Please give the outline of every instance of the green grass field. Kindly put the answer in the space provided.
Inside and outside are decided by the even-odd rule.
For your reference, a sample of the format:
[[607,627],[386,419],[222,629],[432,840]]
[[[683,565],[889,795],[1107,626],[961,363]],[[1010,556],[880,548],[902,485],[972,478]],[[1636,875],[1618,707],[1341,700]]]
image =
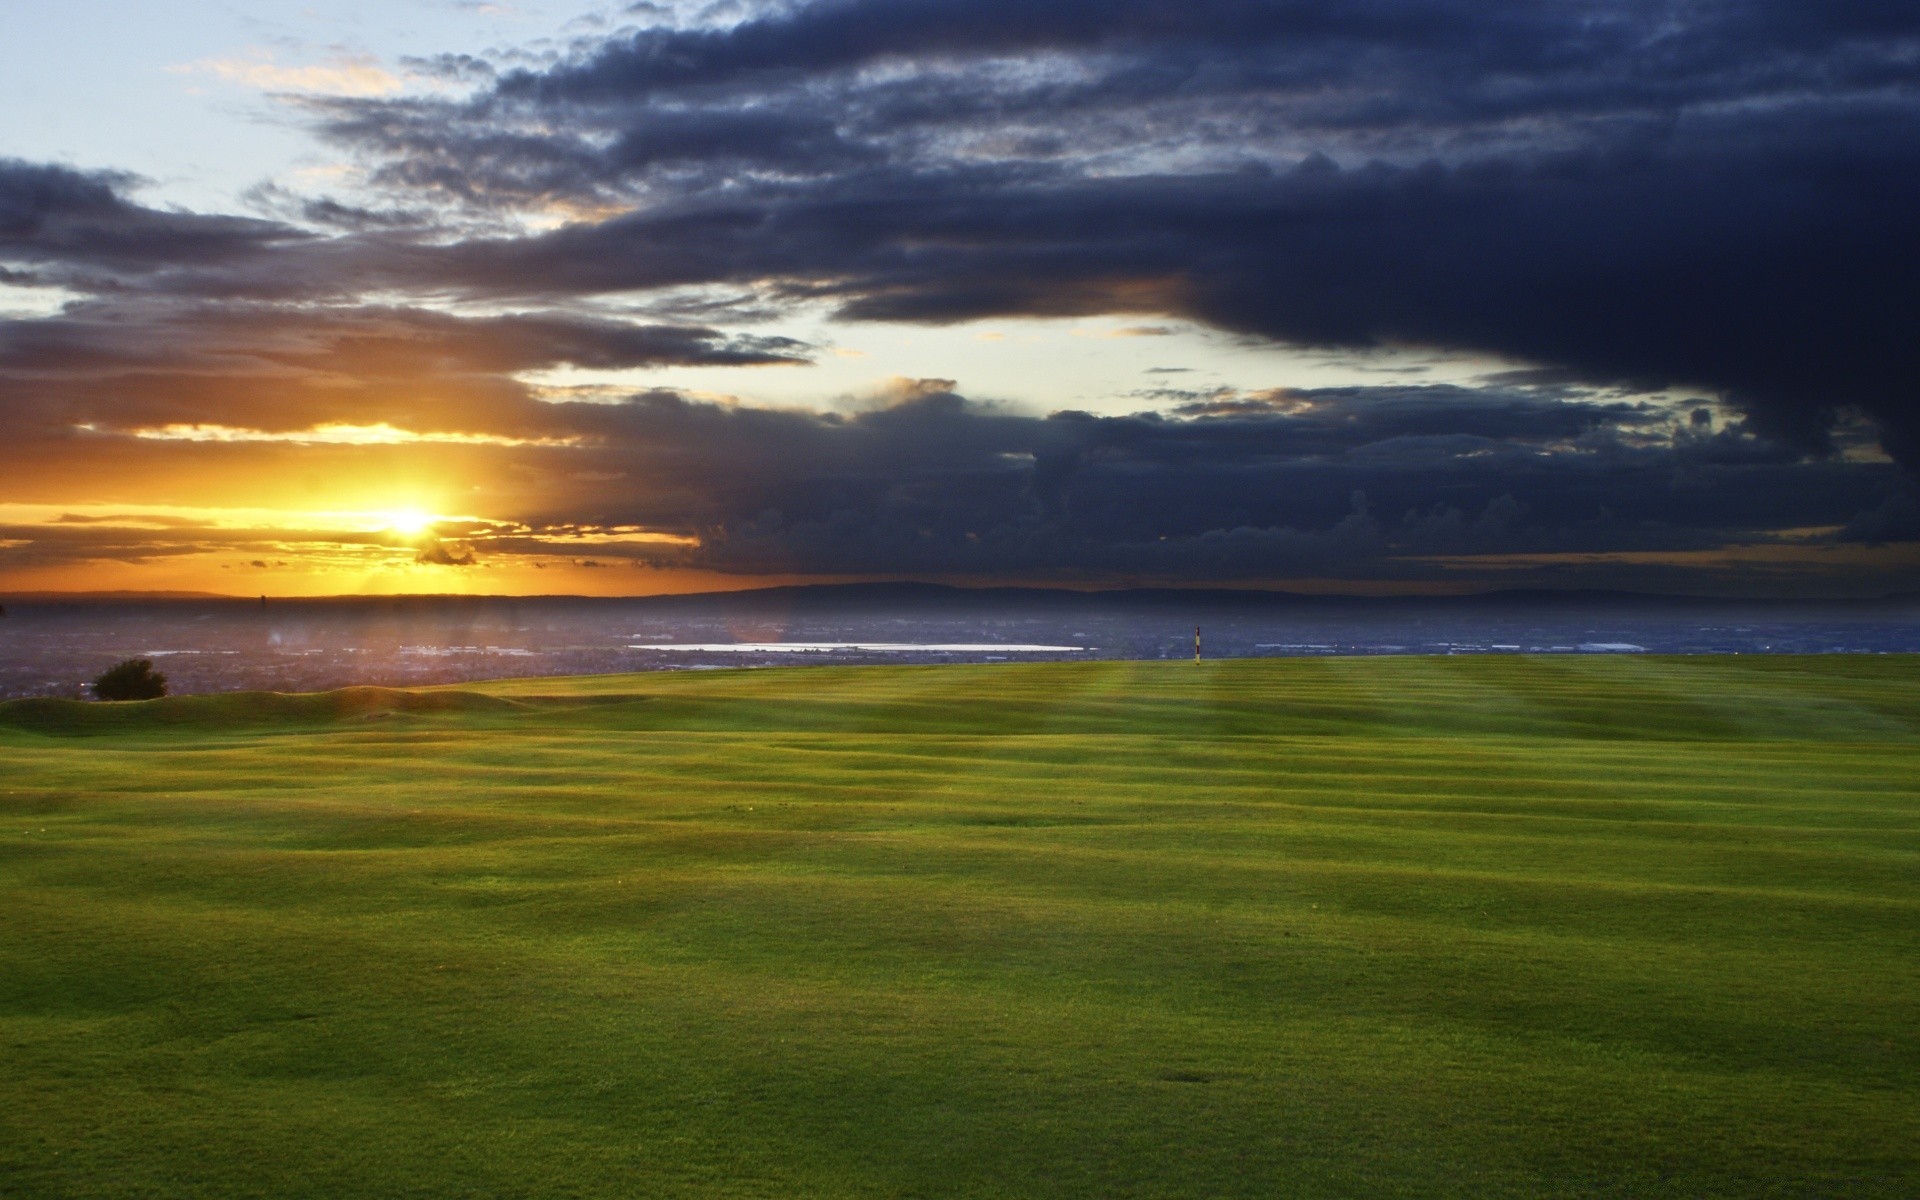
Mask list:
[[1904,657],[1350,659],[769,670],[520,681],[435,691],[189,697],[119,706],[29,700],[0,705],[0,1196],[1202,1197],[1920,1196],[1920,662]]

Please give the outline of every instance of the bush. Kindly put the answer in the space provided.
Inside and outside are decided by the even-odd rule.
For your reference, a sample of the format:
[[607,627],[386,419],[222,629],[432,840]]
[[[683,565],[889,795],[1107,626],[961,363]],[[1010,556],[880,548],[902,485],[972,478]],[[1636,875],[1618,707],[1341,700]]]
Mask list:
[[166,677],[154,671],[150,660],[126,660],[105,672],[92,685],[97,698],[106,701],[123,701],[154,699],[167,695]]

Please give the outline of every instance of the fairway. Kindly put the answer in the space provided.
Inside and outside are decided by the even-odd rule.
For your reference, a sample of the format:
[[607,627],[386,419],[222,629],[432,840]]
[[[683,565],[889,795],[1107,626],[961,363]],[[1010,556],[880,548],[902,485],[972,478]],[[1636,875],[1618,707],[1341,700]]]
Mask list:
[[1514,656],[739,670],[514,681],[437,690],[191,697],[113,706],[49,700],[0,703],[0,1196],[1182,1197],[1920,1196],[1920,663],[1909,657]]

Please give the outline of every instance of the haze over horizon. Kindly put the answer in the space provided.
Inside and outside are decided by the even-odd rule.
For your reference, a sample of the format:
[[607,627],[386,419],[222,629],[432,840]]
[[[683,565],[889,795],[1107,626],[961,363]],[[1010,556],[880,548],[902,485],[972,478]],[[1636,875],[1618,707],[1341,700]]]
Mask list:
[[1329,594],[1587,588],[1745,596],[1864,596],[1920,590],[1920,410],[1908,362],[1920,305],[1920,9],[1886,4],[1161,0],[842,0],[670,3],[270,0],[235,10],[83,0],[0,11],[0,417],[0,591],[188,591],[277,596],[388,593],[649,594],[839,581],[924,580],[967,585],[1272,587]]

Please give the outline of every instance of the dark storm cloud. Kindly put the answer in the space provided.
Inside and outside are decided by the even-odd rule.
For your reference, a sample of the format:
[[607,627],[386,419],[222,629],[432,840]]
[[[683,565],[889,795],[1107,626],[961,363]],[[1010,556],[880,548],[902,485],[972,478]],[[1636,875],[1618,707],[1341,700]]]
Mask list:
[[1718,390],[1778,436],[1818,452],[1840,408],[1869,411],[1897,458],[1920,462],[1920,421],[1902,350],[1919,311],[1920,11],[1879,3],[1453,3],[1375,2],[853,0],[783,6],[730,27],[642,28],[544,68],[512,68],[467,101],[326,101],[327,132],[371,157],[391,183],[486,204],[637,203],[631,216],[536,237],[469,241],[418,266],[482,291],[586,293],[716,282],[765,285],[790,298],[831,297],[846,317],[938,322],[1002,315],[1167,312],[1278,341],[1354,346],[1406,341],[1495,352],[1591,381]]
[[208,423],[258,430],[299,430],[324,422],[400,422],[408,429],[524,433],[533,420],[526,388],[509,378],[512,373],[564,365],[600,369],[693,365],[735,366],[802,363],[803,344],[781,337],[728,335],[706,327],[620,322],[561,312],[463,318],[422,309],[163,303],[147,300],[80,303],[51,318],[0,320],[0,398],[19,432],[32,425],[129,427]]
[[119,172],[83,172],[60,166],[0,159],[0,259],[43,267],[39,277],[44,282],[71,282],[83,288],[120,276],[146,277],[189,268],[234,269],[310,240],[310,235],[278,222],[157,210],[131,202],[124,194],[138,180]]
[[[966,161],[1124,164],[1126,152],[1216,150],[1221,161],[1252,161],[1279,147],[1390,153],[1417,160],[1497,145],[1540,146],[1654,133],[1690,108],[1882,95],[1912,81],[1914,18],[1885,4],[1468,3],[1060,2],[1038,5],[1008,0],[864,0],[793,5],[728,28],[644,28],[542,69],[515,68],[468,101],[320,101],[342,140],[405,152],[407,160],[445,150],[484,187],[513,193],[563,159],[580,173],[551,175],[552,188],[599,191],[658,161],[614,148],[664,141],[681,157],[743,158],[743,138],[721,134],[698,144],[671,131],[733,121],[755,128],[783,121],[838,132],[818,170],[837,166],[848,143],[882,151],[893,165]],[[792,165],[802,157],[752,137],[745,140]]]
[[[601,469],[573,495],[555,480],[552,510],[534,526],[647,524],[699,539],[687,547],[630,546],[638,559],[745,572],[928,573],[1100,578],[1121,574],[1253,579],[1321,570],[1410,578],[1432,575],[1410,556],[1453,553],[1702,550],[1792,527],[1837,526],[1870,502],[1889,474],[1763,452],[1747,428],[1704,431],[1635,406],[1514,393],[1475,398],[1474,433],[1446,431],[1434,415],[1460,400],[1452,388],[1335,389],[1259,398],[1242,410],[1211,408],[1192,416],[1056,414],[1042,419],[968,402],[938,381],[922,381],[885,408],[846,416],[701,403],[669,392],[637,396],[620,405],[556,405],[555,421],[593,439],[576,457]],[[505,534],[481,547],[526,553],[552,550],[548,534]]]
[[[886,405],[849,414],[757,408],[655,390],[612,403],[540,402],[523,395],[473,412],[488,428],[546,441],[534,449],[462,444],[435,449],[497,481],[479,507],[518,514],[519,521],[443,522],[416,562],[477,566],[504,555],[578,557],[744,573],[880,573],[1097,581],[1131,577],[1259,580],[1322,573],[1397,581],[1444,577],[1424,556],[1695,551],[1775,538],[1774,530],[1837,527],[1882,504],[1891,468],[1800,460],[1741,426],[1699,427],[1684,412],[1521,389],[1471,391],[1448,387],[1345,388],[1212,396],[1177,413],[1031,415],[963,399],[944,379],[900,383]],[[153,556],[157,546],[250,546],[264,535],[112,516],[21,529],[6,562]],[[148,441],[101,431],[87,436],[138,472],[159,463],[224,477],[282,470],[280,445]],[[49,449],[28,436],[0,449],[0,468],[21,475]],[[317,470],[329,459],[365,463],[365,447],[310,447],[302,463]],[[308,540],[327,545],[379,545],[378,535],[317,533]],[[679,542],[607,536],[620,528],[678,535]],[[1882,521],[1876,540],[1902,536]]]
[[1576,438],[1596,429],[1658,426],[1671,420],[1673,415],[1642,402],[1595,401],[1553,391],[1423,385],[1284,389],[1252,394],[1224,391],[1190,393],[1161,389],[1155,394],[1181,400],[1170,411],[1181,416],[1250,417],[1265,414],[1291,414],[1349,446],[1395,437],[1447,435],[1501,439],[1551,440]]
[[1617,106],[1625,96],[1658,100],[1799,81],[1879,83],[1903,66],[1898,51],[1878,43],[1912,33],[1911,19],[1881,3],[1832,4],[1619,2],[1548,5],[1512,0],[1442,3],[1373,0],[1057,0],[1043,5],[1005,0],[827,0],[786,7],[726,28],[648,29],[615,39],[592,53],[545,71],[514,70],[498,80],[498,95],[553,103],[621,101],[705,87],[825,75],[879,63],[910,61],[939,64],[1047,53],[1079,56],[1100,64],[1096,79],[1120,78],[1145,91],[1156,73],[1191,87],[1193,67],[1203,61],[1216,72],[1199,87],[1292,83],[1322,87],[1391,75],[1400,105],[1424,91],[1479,99],[1479,108],[1533,112],[1553,106]]
[[1890,486],[1880,503],[1856,513],[1836,535],[1836,541],[1876,545],[1892,542],[1920,542],[1920,494],[1908,479]]
[[479,290],[602,292],[703,283],[772,281],[791,297],[832,296],[850,318],[942,322],[1009,314],[1078,315],[1130,309],[1172,311],[1219,326],[1291,342],[1362,346],[1406,341],[1481,350],[1563,367],[1585,381],[1718,389],[1781,435],[1817,450],[1837,408],[1858,405],[1884,426],[1889,450],[1909,462],[1920,449],[1904,345],[1916,314],[1920,256],[1920,123],[1901,113],[1871,110],[1834,115],[1853,124],[1782,131],[1674,132],[1654,151],[1584,150],[1531,160],[1342,170],[1321,159],[1284,171],[1077,181],[1008,179],[995,168],[768,186],[737,199],[673,204],[536,238],[469,242],[439,255],[433,269]]
[[0,322],[0,370],[36,372],[131,366],[205,365],[240,357],[319,365],[364,357],[402,369],[442,368],[499,373],[565,364],[601,368],[683,365],[731,366],[802,363],[805,344],[785,337],[729,336],[711,328],[622,322],[564,313],[533,313],[464,318],[430,310],[365,306],[287,309],[274,306],[136,305],[98,302],[70,307],[56,317]]

